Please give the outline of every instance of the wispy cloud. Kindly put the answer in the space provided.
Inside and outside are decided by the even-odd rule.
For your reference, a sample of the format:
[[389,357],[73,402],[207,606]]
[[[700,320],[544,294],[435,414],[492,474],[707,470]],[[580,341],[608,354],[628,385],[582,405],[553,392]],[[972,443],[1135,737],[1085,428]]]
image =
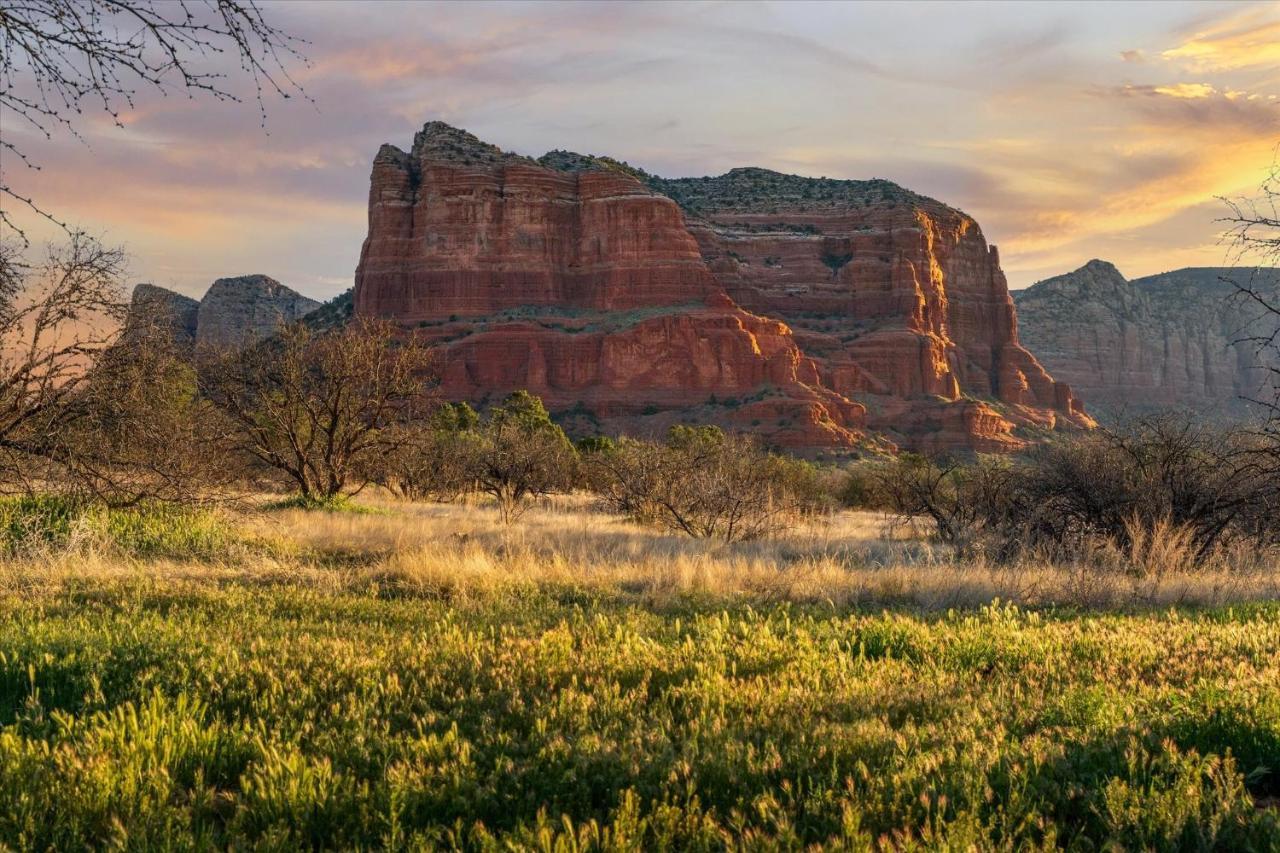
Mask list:
[[1001,252],[1015,286],[1095,256],[1111,257],[1133,276],[1155,271],[1163,259],[1214,263],[1213,196],[1247,190],[1267,164],[1280,133],[1278,7],[1194,6],[1190,25],[1185,7],[1026,5],[1014,17],[998,5],[633,3],[320,3],[273,4],[269,10],[286,28],[309,39],[312,64],[299,75],[315,103],[270,103],[265,135],[254,109],[145,94],[123,118],[124,130],[94,116],[85,126],[88,143],[35,141],[45,171],[12,176],[62,214],[128,243],[138,275],[198,293],[219,275],[261,271],[318,296],[329,296],[349,283],[363,237],[370,159],[383,141],[405,146],[425,120],[442,118],[505,148],[535,155],[555,147],[609,154],[666,175],[716,174],[738,165],[758,165],[811,175],[888,178],[971,212]]
[[1269,3],[1255,6],[1212,22],[1203,28],[1187,35],[1177,44],[1161,52],[1161,58],[1179,63],[1195,71],[1227,71],[1255,68],[1275,69],[1280,63],[1280,6]]

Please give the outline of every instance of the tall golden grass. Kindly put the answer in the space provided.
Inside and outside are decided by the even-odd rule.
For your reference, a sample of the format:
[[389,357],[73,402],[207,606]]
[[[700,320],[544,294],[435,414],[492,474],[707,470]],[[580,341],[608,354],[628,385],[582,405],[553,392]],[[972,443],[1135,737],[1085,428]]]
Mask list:
[[29,591],[87,580],[165,579],[194,583],[297,584],[332,590],[372,589],[386,595],[440,597],[458,601],[481,600],[531,587],[557,587],[596,595],[632,597],[654,606],[690,597],[765,603],[783,601],[851,606],[902,606],[926,610],[976,607],[998,600],[1029,606],[1061,605],[1094,608],[1217,604],[1280,598],[1280,557],[1243,550],[1222,553],[1205,567],[1193,564],[1187,533],[1169,524],[1131,531],[1132,546],[1124,551],[1105,541],[1064,563],[1028,554],[1011,563],[956,557],[950,548],[929,541],[922,525],[901,524],[875,513],[847,512],[811,519],[772,539],[729,544],[668,534],[598,511],[585,496],[560,496],[543,501],[514,525],[504,525],[495,507],[484,503],[436,504],[402,502],[374,495],[360,500],[367,512],[278,511],[249,513],[233,521],[241,537],[222,554],[186,559],[129,556],[109,547],[81,542],[64,552],[5,562],[0,569],[0,589]]

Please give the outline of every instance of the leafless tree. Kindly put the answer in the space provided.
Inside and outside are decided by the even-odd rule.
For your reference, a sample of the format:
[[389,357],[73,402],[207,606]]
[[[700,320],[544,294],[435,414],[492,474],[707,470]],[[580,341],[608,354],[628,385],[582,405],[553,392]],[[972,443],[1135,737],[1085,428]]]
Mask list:
[[939,540],[963,548],[970,545],[980,530],[1003,505],[1009,482],[1009,468],[999,459],[981,457],[972,463],[952,457],[932,458],[912,453],[904,453],[890,462],[877,466],[872,473],[875,494],[891,511],[903,519],[922,517],[933,523]]
[[[78,126],[85,112],[101,108],[121,127],[120,111],[133,107],[140,90],[179,91],[190,97],[202,95],[225,101],[238,101],[225,70],[207,64],[229,54],[256,88],[256,98],[265,123],[264,94],[273,93],[283,97],[305,93],[290,75],[285,63],[304,60],[301,41],[270,23],[254,0],[5,0],[0,6],[0,128],[0,159],[20,162],[31,169],[39,168],[13,131],[23,128],[47,140],[62,132],[81,139]],[[0,196],[15,200],[48,219],[63,224],[29,196],[18,193],[0,173]],[[26,238],[4,206],[0,204],[0,224],[13,229],[24,243]]]
[[165,317],[141,317],[131,314],[128,331],[113,346],[99,354],[73,399],[68,401],[69,415],[54,437],[59,485],[111,506],[133,506],[145,501],[194,504],[229,501],[245,470],[227,424],[215,407],[200,396],[188,348],[176,343]]
[[199,383],[202,391],[230,420],[245,450],[261,463],[285,475],[307,501],[323,502],[364,486],[355,482],[371,456],[391,451],[398,439],[394,426],[424,416],[431,402],[431,352],[416,336],[400,334],[393,323],[362,317],[339,329],[317,332],[302,322],[286,326],[272,339],[235,351],[200,354]]
[[1259,313],[1274,320],[1256,334],[1247,335],[1239,342],[1252,345],[1259,353],[1269,353],[1274,357],[1266,367],[1271,377],[1271,395],[1255,401],[1268,409],[1272,417],[1271,431],[1280,439],[1280,295],[1265,283],[1274,280],[1272,276],[1263,277],[1258,274],[1262,269],[1272,272],[1280,265],[1280,160],[1276,160],[1271,167],[1257,194],[1251,197],[1222,199],[1230,212],[1220,220],[1226,227],[1226,238],[1234,271],[1230,280],[1242,298],[1254,305]]
[[[72,404],[82,392],[95,362],[116,340],[127,309],[122,283],[126,258],[120,249],[106,247],[84,233],[75,230],[65,244],[51,247],[44,262],[30,266],[18,262],[5,266],[0,281],[0,445],[11,476],[22,469],[16,463],[33,457],[47,459],[61,456],[66,448],[58,439],[78,412]],[[12,245],[3,250],[12,259],[17,254]]]
[[601,493],[607,506],[636,520],[697,538],[715,538],[730,542],[760,538],[780,530],[810,506],[805,479],[788,460],[766,453],[748,437],[726,434],[714,427],[675,427],[664,444],[623,439],[616,448],[590,456],[590,464],[607,471]]

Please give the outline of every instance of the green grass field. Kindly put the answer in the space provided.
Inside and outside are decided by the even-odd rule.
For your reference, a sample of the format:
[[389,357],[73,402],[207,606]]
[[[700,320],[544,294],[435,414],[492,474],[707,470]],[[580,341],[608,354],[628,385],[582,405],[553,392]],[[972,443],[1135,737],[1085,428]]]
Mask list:
[[1280,605],[1102,615],[1005,607],[917,616],[810,604],[748,605],[689,596],[662,603],[568,586],[521,587],[462,602],[285,584],[212,583],[140,576],[74,583],[0,598],[0,845],[20,849],[356,848],[617,849],[833,846],[846,849],[1280,849]]

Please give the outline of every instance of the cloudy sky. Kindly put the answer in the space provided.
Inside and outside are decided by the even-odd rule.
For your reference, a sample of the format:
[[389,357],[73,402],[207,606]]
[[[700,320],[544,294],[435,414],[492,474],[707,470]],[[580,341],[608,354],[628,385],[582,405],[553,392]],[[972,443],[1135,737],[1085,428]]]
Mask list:
[[1130,276],[1223,261],[1215,196],[1245,193],[1259,185],[1280,141],[1280,3],[991,4],[681,3],[461,4],[330,2],[262,3],[268,18],[308,41],[309,66],[293,69],[312,100],[269,100],[265,132],[255,107],[146,93],[115,127],[106,115],[88,117],[83,139],[23,140],[43,169],[38,173],[5,164],[6,178],[58,214],[128,246],[134,277],[198,295],[218,276],[263,272],[315,297],[329,297],[350,286],[365,228],[367,181],[373,155],[383,141],[406,147],[425,120],[444,119],[508,150],[536,156],[554,147],[610,155],[667,176],[715,175],[744,164],[815,176],[889,179],[961,208],[979,220],[1016,289],[1101,256]]

